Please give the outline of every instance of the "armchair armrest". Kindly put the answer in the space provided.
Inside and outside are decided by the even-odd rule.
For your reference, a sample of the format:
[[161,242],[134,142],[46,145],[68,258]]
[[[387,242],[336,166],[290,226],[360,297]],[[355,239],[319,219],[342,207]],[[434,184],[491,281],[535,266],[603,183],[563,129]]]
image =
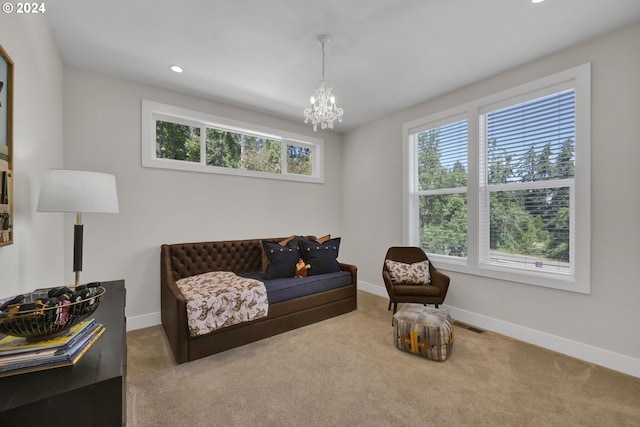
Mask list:
[[394,288],[393,287],[393,283],[391,279],[390,274],[386,269],[387,268],[383,268],[382,274],[384,283],[388,293],[390,297],[391,298],[395,296]]
[[442,295],[446,295],[450,282],[450,278],[446,275],[437,270],[433,269],[431,272],[431,285],[439,289],[441,294]]

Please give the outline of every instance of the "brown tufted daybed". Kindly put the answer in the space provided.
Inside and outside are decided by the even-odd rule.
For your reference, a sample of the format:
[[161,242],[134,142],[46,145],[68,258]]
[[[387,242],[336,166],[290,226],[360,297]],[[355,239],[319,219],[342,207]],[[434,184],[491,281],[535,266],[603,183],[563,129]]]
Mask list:
[[[300,296],[291,295],[276,297],[268,293],[269,305],[267,317],[218,329],[204,335],[190,336],[188,324],[186,300],[175,282],[183,278],[216,271],[230,271],[242,276],[257,277],[262,265],[262,240],[278,241],[283,239],[277,238],[174,244],[162,244],[161,249],[161,321],[177,363],[182,363],[200,358],[349,312],[357,308],[357,269],[354,265],[339,263],[340,271],[347,283],[335,288]],[[323,274],[299,280],[293,290],[297,293],[307,286],[313,292],[318,283],[322,285]],[[315,284],[298,286],[310,278]]]

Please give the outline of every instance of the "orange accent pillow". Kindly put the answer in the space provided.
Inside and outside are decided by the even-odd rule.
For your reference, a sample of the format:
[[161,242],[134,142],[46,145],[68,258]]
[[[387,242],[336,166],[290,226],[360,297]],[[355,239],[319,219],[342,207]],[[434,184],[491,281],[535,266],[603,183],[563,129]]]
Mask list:
[[329,240],[331,239],[331,235],[329,234],[318,238],[312,239],[318,241],[320,243],[324,243]]

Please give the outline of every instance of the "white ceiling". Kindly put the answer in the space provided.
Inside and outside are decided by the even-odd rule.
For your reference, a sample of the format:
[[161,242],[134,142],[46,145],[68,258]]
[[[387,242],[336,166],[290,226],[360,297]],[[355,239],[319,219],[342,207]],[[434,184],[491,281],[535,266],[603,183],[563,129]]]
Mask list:
[[[65,63],[210,99],[296,121],[303,121],[302,113],[321,75],[321,48],[316,38],[320,34],[329,34],[332,40],[326,47],[326,79],[333,84],[338,106],[344,108],[344,122],[336,125],[336,131],[344,132],[381,117],[598,35],[640,20],[640,0],[548,0],[538,5],[526,0],[118,0],[56,0],[46,3],[46,19]],[[168,67],[175,63],[185,67],[182,74],[172,73]]]

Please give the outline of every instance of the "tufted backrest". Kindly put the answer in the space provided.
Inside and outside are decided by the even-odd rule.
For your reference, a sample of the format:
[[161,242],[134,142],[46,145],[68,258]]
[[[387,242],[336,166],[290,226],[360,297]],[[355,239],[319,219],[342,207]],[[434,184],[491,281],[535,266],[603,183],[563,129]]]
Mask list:
[[190,243],[162,245],[162,264],[169,264],[175,280],[212,271],[230,271],[238,273],[257,271],[261,269],[262,259],[261,240],[283,240],[283,238],[271,238],[267,239],[259,239]]

